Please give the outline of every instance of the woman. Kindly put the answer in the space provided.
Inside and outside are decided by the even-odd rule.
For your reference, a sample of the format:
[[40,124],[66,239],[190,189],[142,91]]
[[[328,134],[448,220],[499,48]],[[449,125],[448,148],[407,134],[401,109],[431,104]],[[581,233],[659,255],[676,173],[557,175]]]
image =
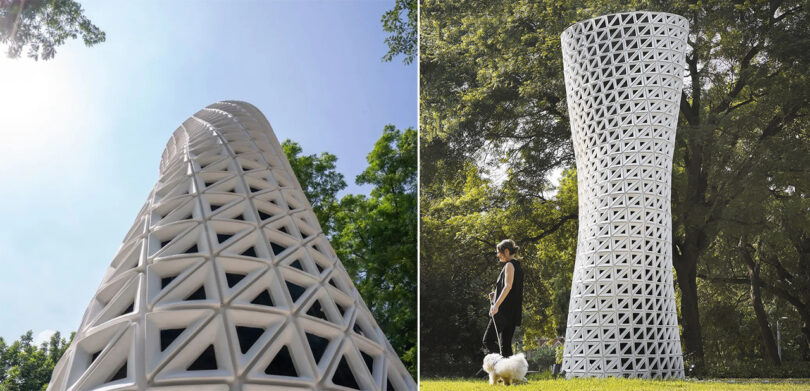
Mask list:
[[[513,356],[512,345],[512,340],[515,328],[521,324],[523,291],[523,274],[520,263],[515,257],[520,249],[513,240],[508,239],[500,242],[496,247],[498,260],[504,264],[496,282],[495,290],[489,294],[491,306],[490,311],[490,320],[483,338],[483,343],[488,353],[498,352],[505,357]],[[499,350],[498,338],[500,338],[500,348]]]

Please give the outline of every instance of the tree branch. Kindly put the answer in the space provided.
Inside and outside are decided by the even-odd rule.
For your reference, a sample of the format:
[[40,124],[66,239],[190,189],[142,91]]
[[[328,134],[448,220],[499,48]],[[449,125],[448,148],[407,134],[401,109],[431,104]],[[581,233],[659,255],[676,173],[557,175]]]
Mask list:
[[496,244],[485,240],[474,236],[470,237],[487,245],[491,246],[495,246]]
[[718,106],[715,107],[710,111],[714,114],[727,111],[734,100],[747,84],[747,74],[744,72],[749,68],[754,57],[761,51],[762,47],[758,44],[751,47],[747,53],[743,57],[740,62],[740,67],[737,80],[729,93],[721,102]]
[[540,234],[533,237],[526,238],[519,241],[521,245],[525,243],[539,240],[553,233],[563,226],[569,220],[575,219],[579,216],[575,214],[571,214],[563,217],[558,221],[550,228],[545,230]]

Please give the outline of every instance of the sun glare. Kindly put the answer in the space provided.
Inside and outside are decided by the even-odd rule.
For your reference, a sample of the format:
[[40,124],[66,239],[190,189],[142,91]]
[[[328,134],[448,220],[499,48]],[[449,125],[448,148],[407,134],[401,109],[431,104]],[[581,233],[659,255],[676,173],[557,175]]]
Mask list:
[[71,153],[70,148],[77,142],[71,137],[80,125],[76,120],[81,115],[73,103],[82,93],[77,86],[76,78],[72,77],[68,62],[58,58],[48,61],[34,61],[28,58],[8,59],[3,52],[0,56],[0,131],[2,150],[0,154],[0,174],[7,175],[19,165],[24,164],[29,168],[35,168],[55,154]]

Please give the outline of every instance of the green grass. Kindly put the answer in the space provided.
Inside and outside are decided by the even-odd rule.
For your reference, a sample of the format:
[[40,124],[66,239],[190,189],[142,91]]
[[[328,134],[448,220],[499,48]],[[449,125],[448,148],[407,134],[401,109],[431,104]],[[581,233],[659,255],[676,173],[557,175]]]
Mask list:
[[[655,390],[679,390],[712,391],[726,390],[737,391],[765,391],[772,390],[787,391],[810,390],[810,379],[728,379],[669,381],[607,378],[603,379],[579,379],[563,380],[541,379],[535,380],[530,378],[529,383],[510,387],[509,390],[576,391],[590,391],[605,390],[609,391],[628,390],[638,391]],[[490,386],[485,378],[472,380],[468,379],[424,379],[420,381],[420,391],[492,391],[498,389],[506,390],[505,385]]]

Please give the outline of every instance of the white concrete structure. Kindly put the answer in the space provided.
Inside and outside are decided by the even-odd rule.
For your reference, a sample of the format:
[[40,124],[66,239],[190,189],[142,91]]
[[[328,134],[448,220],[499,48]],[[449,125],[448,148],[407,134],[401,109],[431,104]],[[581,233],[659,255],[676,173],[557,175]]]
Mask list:
[[49,390],[332,390],[413,390],[417,387],[371,315],[324,234],[267,120],[255,107],[247,103],[229,101],[212,104],[185,121],[169,140],[160,165],[160,176],[87,309],[75,339],[54,370]]
[[562,367],[567,377],[612,376],[651,378],[682,378],[684,374],[673,282],[670,196],[672,160],[683,80],[688,22],[684,17],[665,13],[633,12],[602,16],[577,23],[566,29],[561,36],[568,107],[577,165],[579,208],[579,232]]

